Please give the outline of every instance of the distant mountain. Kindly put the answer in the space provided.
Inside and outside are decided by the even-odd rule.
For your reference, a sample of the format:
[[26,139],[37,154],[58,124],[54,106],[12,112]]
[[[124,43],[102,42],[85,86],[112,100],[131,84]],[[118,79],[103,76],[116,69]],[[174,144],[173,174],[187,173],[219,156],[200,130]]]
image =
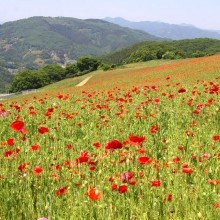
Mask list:
[[135,22],[126,20],[122,18],[110,18],[108,17],[103,20],[116,24],[117,24],[123,27],[127,27],[138,30],[141,30],[153,35],[164,38],[167,38],[175,40],[187,39],[202,38],[207,38],[220,39],[220,33],[216,31],[212,31],[200,29],[192,25],[186,24],[182,24],[178,25],[174,24],[170,24],[162,22],[143,21],[139,22]]
[[33,69],[46,64],[55,63],[64,64],[75,60],[82,56],[94,56],[108,53],[141,41],[157,41],[162,39],[149,34],[142,31],[130,29],[101,20],[95,19],[91,19],[83,20],[74,18],[56,17],[32,17],[30,18],[11,22],[7,22],[0,26],[0,66],[11,68],[23,68]]

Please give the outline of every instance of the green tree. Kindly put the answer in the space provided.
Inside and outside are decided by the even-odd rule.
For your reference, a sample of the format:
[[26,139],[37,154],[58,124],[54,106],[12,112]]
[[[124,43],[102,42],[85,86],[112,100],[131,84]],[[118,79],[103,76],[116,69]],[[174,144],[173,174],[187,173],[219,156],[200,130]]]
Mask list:
[[46,74],[47,74],[49,78],[49,82],[51,83],[59,81],[65,78],[66,72],[65,74],[65,69],[60,66],[61,65],[55,64],[51,64],[49,65],[48,65],[42,68],[42,71]]
[[102,70],[105,71],[110,70],[111,69],[111,65],[107,64],[102,64],[101,67]]
[[66,65],[65,71],[66,77],[75,77],[79,71],[79,68],[78,70],[77,64],[72,64],[67,66]]
[[45,72],[41,71],[25,70],[21,70],[23,71],[19,71],[19,73],[14,78],[10,88],[10,92],[18,92],[24,90],[32,89],[36,89],[46,85],[49,84],[49,78],[47,74]]
[[101,61],[99,59],[91,57],[83,56],[85,57],[81,57],[77,62],[77,66],[79,70],[80,71],[84,73],[86,73],[97,70],[99,66],[101,63]]

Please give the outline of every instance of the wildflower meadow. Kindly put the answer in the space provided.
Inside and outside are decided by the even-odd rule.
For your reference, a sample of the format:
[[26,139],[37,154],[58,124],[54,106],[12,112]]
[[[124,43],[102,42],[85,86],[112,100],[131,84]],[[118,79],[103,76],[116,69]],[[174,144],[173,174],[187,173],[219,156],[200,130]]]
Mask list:
[[121,69],[94,74],[85,86],[43,90],[38,93],[0,102],[0,219],[27,220],[33,219],[40,220],[102,219],[111,220],[137,219],[144,220],[165,220],[198,219],[215,220],[220,219],[220,101],[219,97],[220,89],[220,55],[179,61],[159,63],[148,66],[137,64]]

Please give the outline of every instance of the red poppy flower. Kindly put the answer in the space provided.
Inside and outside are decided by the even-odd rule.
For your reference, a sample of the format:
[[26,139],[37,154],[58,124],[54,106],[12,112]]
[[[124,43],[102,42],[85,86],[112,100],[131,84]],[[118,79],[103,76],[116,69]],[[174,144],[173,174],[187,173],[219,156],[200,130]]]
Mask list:
[[122,143],[121,143],[117,140],[113,140],[109,141],[105,146],[105,149],[110,150],[121,149],[122,147]]
[[209,183],[212,185],[216,185],[220,184],[220,180],[213,180],[209,179]]
[[35,175],[39,175],[43,170],[40,166],[36,166],[33,172],[34,172]]
[[182,88],[178,90],[178,93],[182,93],[186,92],[186,89],[184,88]]
[[59,179],[59,175],[57,173],[53,173],[52,175],[51,173],[51,177],[53,177],[55,179]]
[[60,169],[60,165],[58,163],[56,166],[55,164],[55,168],[58,172]]
[[151,128],[151,133],[155,133],[159,130],[159,126],[155,125],[154,124]]
[[3,155],[4,157],[8,157],[12,155],[14,152],[14,150],[10,150],[8,151],[3,153]]
[[10,146],[13,146],[14,144],[14,140],[15,139],[11,138],[7,140],[7,144]]
[[13,121],[15,122],[11,123],[10,127],[15,131],[19,132],[23,129],[24,125],[24,122],[22,121],[16,120],[18,121]]
[[160,180],[152,180],[151,183],[151,187],[159,187],[161,184]]
[[182,145],[177,148],[182,151],[183,149],[184,151],[184,147]]
[[90,190],[88,194],[87,194],[90,199],[94,201],[96,201],[102,198],[103,196],[102,192],[98,190],[95,188],[94,188]]
[[18,170],[22,171],[26,169],[28,167],[26,166],[30,164],[28,163],[23,163],[25,164],[20,164],[18,168]]
[[126,192],[127,192],[127,186],[126,185],[122,185],[118,187],[118,190],[120,194],[122,194]]
[[213,136],[213,140],[216,141],[220,140],[220,135],[218,136]]
[[117,184],[113,183],[112,186],[112,191],[115,191],[117,188]]
[[138,162],[141,164],[151,164],[152,160],[146,156],[141,156],[139,157],[138,158]]
[[80,155],[80,157],[76,159],[76,163],[79,163],[88,162],[89,156],[88,152],[81,152]]
[[140,154],[145,154],[146,152],[147,151],[143,149],[139,149],[136,151]]
[[214,209],[215,208],[219,208],[220,207],[220,203],[216,202],[213,204]]
[[93,146],[97,147],[95,148],[100,148],[101,146],[101,145],[99,142],[95,142],[94,144],[93,142]]
[[136,185],[137,181],[133,179],[129,179],[129,184],[132,185]]
[[42,134],[49,132],[49,129],[45,127],[40,127],[39,129],[38,127],[38,131],[41,135]]
[[27,132],[29,131],[24,128],[23,127],[20,131],[20,133],[25,134],[29,133]]
[[136,142],[141,143],[145,140],[145,137],[143,136],[138,136],[130,135],[129,138],[130,141],[133,142],[138,143]]
[[164,199],[164,201],[166,201],[171,202],[173,198],[172,194],[169,194],[167,198]]
[[63,188],[59,188],[56,192],[56,195],[59,196],[63,194],[66,194],[67,192],[67,191],[66,187],[61,187]]
[[68,144],[67,147],[69,150],[73,148],[72,144]]
[[34,145],[30,147],[30,151],[36,151],[40,149],[40,146],[38,145]]
[[92,172],[92,170],[96,170],[96,166],[92,166],[89,168]]
[[182,173],[186,173],[189,174],[193,172],[193,169],[188,167],[183,167],[182,169]]

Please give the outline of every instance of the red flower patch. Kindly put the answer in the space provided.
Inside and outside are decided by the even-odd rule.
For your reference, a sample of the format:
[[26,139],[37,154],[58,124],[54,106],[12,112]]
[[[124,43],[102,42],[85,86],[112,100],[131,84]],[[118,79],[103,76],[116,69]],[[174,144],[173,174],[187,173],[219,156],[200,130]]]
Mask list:
[[13,121],[15,122],[11,123],[10,127],[15,131],[19,132],[23,134],[26,134],[27,132],[28,131],[24,128],[24,124],[25,125],[23,121],[22,121],[16,120],[18,121]]
[[152,163],[152,159],[148,158],[150,157],[145,156],[142,156],[138,157],[138,162],[141,164],[151,164]]
[[41,135],[42,134],[49,132],[49,129],[45,127],[40,127],[39,129],[38,127],[38,131]]
[[36,166],[33,172],[34,172],[35,175],[39,175],[43,170],[40,166]]
[[161,185],[161,181],[159,180],[152,180],[151,183],[151,187],[159,187]]
[[102,198],[103,196],[102,192],[101,191],[96,189],[97,188],[94,188],[90,190],[87,195],[88,195],[88,196],[91,200],[96,201]]
[[113,140],[109,141],[105,146],[105,149],[110,150],[114,150],[123,148],[122,147],[122,143],[117,140]]
[[127,192],[127,186],[126,185],[122,185],[118,187],[118,191],[121,195],[122,194],[126,192]]

